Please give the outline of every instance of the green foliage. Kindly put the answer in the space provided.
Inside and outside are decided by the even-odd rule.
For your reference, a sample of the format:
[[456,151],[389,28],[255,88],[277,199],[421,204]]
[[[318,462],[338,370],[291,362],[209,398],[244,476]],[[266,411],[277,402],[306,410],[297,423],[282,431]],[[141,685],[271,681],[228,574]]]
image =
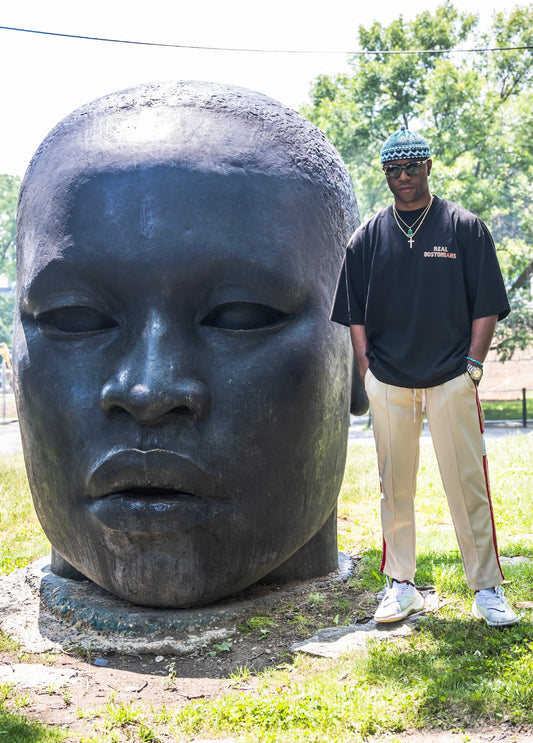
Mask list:
[[[369,53],[363,56],[354,56],[350,62],[354,74],[328,78],[324,76],[318,78],[312,91],[312,104],[303,110],[304,114],[323,129],[339,150],[352,173],[362,215],[366,217],[389,200],[389,196],[379,163],[379,150],[385,138],[402,124],[408,125],[422,118],[433,86],[443,85],[447,92],[451,86],[441,80],[446,76],[441,51],[452,49],[465,40],[475,25],[475,17],[469,14],[459,14],[448,1],[431,13],[427,11],[421,14],[412,22],[405,22],[401,16],[388,26],[375,22],[370,29],[359,27],[359,47]],[[432,74],[436,67],[441,69],[438,81],[432,83]],[[459,97],[470,101],[470,90],[462,91]],[[439,50],[425,55],[412,50]],[[388,54],[402,51],[408,54]]]
[[249,618],[245,623],[238,626],[239,631],[247,634],[253,632],[258,632],[262,635],[267,634],[269,629],[273,626],[274,623],[272,617],[260,615],[258,616]]
[[530,346],[533,341],[533,302],[531,298],[531,291],[528,287],[510,295],[511,313],[505,321],[497,324],[494,342],[499,356],[499,360],[503,362],[511,358],[516,349],[524,350]]
[[[380,167],[379,152],[384,139],[402,124],[421,131],[431,144],[434,164],[431,176],[432,190],[441,196],[460,203],[484,219],[492,230],[500,253],[506,250],[515,260],[505,260],[504,275],[509,289],[531,262],[531,243],[533,239],[533,138],[533,108],[531,85],[533,78],[533,5],[517,7],[508,13],[496,13],[490,30],[481,36],[475,15],[458,12],[449,1],[431,11],[425,11],[409,22],[400,17],[387,26],[376,22],[368,29],[359,27],[359,46],[365,53],[351,58],[352,74],[317,78],[311,93],[311,104],[301,111],[326,133],[339,150],[352,175],[363,220],[390,202],[390,194]],[[533,309],[530,284],[524,283],[520,291],[511,291],[512,317],[498,328],[496,344],[501,360],[509,358],[516,347],[524,348],[533,341]],[[523,48],[498,52],[464,54],[456,50],[487,47]]]
[[224,641],[219,643],[213,644],[211,649],[207,653],[208,656],[213,657],[220,653],[224,652],[228,652],[232,649],[233,642],[228,640],[229,641]]
[[0,174],[0,274],[6,274],[10,279],[15,279],[15,259],[16,237],[16,215],[18,195],[20,188],[20,177]]
[[[533,27],[531,23],[531,6],[517,6],[507,18],[504,13],[500,12],[495,15],[493,26],[494,39],[497,46],[502,48],[519,47],[513,51],[507,51],[505,55],[495,57],[493,64],[500,79],[500,95],[502,99],[506,99],[520,88],[524,88],[533,81],[533,74],[531,54],[531,48],[533,44]],[[523,49],[527,45],[529,49]]]
[[4,296],[0,295],[0,342],[6,342],[11,349],[12,346],[13,320],[15,301],[14,294]]
[[[20,177],[0,174],[0,275],[5,275],[10,281],[14,281],[16,272],[15,254],[16,246],[16,214],[20,181]],[[0,294],[0,342],[5,341],[11,348],[14,305],[14,295],[4,296]]]
[[[505,234],[513,224],[501,214],[497,229],[502,236],[498,246],[498,255],[502,271],[507,280],[511,312],[504,322],[497,324],[493,345],[496,347],[499,357],[502,362],[511,358],[516,348],[523,350],[527,348],[533,340],[533,298],[531,288],[531,283],[533,275],[533,263],[531,245],[533,238],[530,223],[527,221],[527,240],[522,238],[515,238]],[[531,208],[528,216],[533,217]]]

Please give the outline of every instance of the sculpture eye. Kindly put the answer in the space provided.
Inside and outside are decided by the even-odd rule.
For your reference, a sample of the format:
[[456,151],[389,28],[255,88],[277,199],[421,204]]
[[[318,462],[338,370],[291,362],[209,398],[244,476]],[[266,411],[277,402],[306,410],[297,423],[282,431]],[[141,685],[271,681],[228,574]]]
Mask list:
[[280,324],[288,319],[289,315],[271,306],[249,302],[231,302],[217,306],[206,315],[201,324],[205,326],[209,326],[226,330],[239,331],[247,331],[268,328]]
[[57,339],[76,339],[93,335],[110,329],[117,326],[116,321],[100,311],[93,308],[82,306],[70,306],[52,309],[44,312],[37,316],[38,329],[46,336]]

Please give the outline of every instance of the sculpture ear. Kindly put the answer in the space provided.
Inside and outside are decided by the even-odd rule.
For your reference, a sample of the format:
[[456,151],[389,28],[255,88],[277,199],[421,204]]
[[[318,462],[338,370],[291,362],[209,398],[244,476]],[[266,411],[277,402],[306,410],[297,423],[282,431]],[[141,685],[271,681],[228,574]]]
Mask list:
[[362,379],[361,378],[354,354],[353,359],[352,368],[351,391],[350,414],[357,416],[361,416],[367,413],[369,408],[369,403]]

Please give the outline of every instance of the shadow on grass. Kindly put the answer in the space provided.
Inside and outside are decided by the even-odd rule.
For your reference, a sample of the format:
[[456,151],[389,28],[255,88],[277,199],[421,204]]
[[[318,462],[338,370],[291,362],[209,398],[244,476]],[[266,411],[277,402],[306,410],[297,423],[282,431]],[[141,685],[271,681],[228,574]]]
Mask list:
[[[447,552],[442,554],[421,553],[417,559],[416,585],[434,585],[444,601],[437,615],[424,618],[410,637],[391,643],[371,642],[365,672],[367,680],[376,685],[396,688],[399,694],[409,691],[415,697],[419,722],[460,719],[467,723],[477,716],[490,720],[507,719],[523,723],[533,724],[533,625],[530,617],[524,616],[518,625],[493,629],[469,616],[473,593],[467,587],[459,552]],[[377,592],[384,585],[384,576],[379,572],[382,550],[372,549],[363,554],[354,584]],[[512,591],[527,596],[533,573],[533,564],[514,567],[508,571],[513,579]]]
[[525,620],[512,627],[492,628],[473,619],[428,617],[421,622],[412,637],[397,643],[373,643],[368,656],[367,678],[374,683],[389,685],[400,684],[404,690],[411,689],[416,692],[419,722],[458,719],[467,722],[480,715],[488,720],[500,720],[504,718],[521,723],[533,723],[533,627],[531,621]]

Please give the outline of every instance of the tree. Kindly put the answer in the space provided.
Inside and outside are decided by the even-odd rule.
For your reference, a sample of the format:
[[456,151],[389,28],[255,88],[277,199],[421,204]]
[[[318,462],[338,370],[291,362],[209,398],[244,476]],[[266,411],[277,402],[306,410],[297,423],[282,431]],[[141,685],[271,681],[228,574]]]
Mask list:
[[12,346],[13,322],[14,315],[15,299],[14,294],[6,296],[0,296],[0,342],[6,342],[11,349]]
[[[18,197],[20,186],[20,177],[0,174],[0,275],[6,275],[9,280],[14,281],[16,273],[15,259],[16,241],[16,216]],[[14,298],[12,294],[0,296],[0,341],[4,341],[11,345],[14,307]]]
[[[464,205],[486,221],[494,234],[504,275],[513,309],[513,318],[508,324],[499,324],[496,343],[501,359],[511,357],[514,347],[524,347],[533,341],[531,291],[527,276],[533,238],[533,104],[530,96],[533,79],[533,6],[516,8],[509,13],[496,13],[489,31],[481,35],[476,15],[459,13],[449,0],[434,10],[422,13],[409,23],[400,17],[387,26],[375,22],[369,29],[359,27],[359,44],[364,53],[350,58],[352,73],[333,77],[321,76],[313,84],[310,104],[301,111],[326,133],[340,151],[352,175],[362,217],[366,218],[391,200],[377,157],[382,143],[401,123],[422,132],[431,144],[434,164],[431,176],[432,191]],[[506,48],[504,52],[460,53],[459,49]],[[514,286],[522,275],[520,286]]]
[[16,214],[19,190],[20,190],[20,178],[16,176],[4,175],[0,174],[0,274],[4,274],[14,281],[15,275],[16,224]]
[[523,240],[504,238],[498,252],[501,267],[503,272],[512,283],[508,286],[508,294],[512,311],[504,323],[497,323],[494,344],[501,362],[510,359],[517,348],[523,350],[529,346],[532,340],[533,318],[533,303],[531,299],[531,277],[533,273],[533,260],[531,256],[531,245]]

